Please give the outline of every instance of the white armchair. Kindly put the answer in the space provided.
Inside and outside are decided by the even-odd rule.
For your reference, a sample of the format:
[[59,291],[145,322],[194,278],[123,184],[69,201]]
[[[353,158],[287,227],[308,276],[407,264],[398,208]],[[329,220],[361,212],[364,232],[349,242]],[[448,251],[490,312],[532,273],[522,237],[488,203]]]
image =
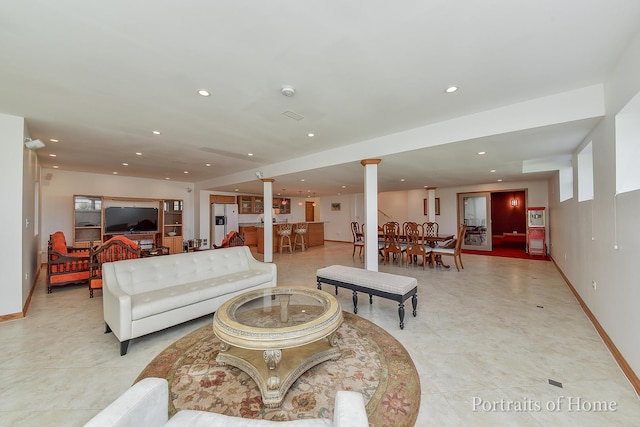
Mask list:
[[316,426],[351,427],[368,427],[368,420],[363,398],[360,393],[349,391],[337,391],[335,399],[333,420],[327,419],[304,419],[281,422],[235,417],[197,410],[182,410],[168,420],[168,384],[165,378],[145,378],[134,385],[107,407],[90,420],[84,427],[174,427],[178,426],[201,427],[272,427],[276,426],[285,427],[312,427]]

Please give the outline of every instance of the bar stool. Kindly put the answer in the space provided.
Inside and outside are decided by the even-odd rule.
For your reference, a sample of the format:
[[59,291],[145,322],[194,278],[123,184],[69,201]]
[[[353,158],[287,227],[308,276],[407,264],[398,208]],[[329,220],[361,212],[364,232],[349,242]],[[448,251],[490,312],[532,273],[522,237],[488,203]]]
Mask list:
[[[292,252],[292,246],[290,237],[292,232],[292,224],[282,224],[277,226],[277,233],[280,238],[279,252],[281,254],[284,247],[288,247],[291,254]],[[285,238],[289,242],[285,245]]]
[[307,222],[303,223],[296,223],[294,230],[295,235],[294,239],[293,250],[295,251],[296,247],[300,245],[301,251],[305,251],[305,240],[304,236],[306,235],[307,231]]

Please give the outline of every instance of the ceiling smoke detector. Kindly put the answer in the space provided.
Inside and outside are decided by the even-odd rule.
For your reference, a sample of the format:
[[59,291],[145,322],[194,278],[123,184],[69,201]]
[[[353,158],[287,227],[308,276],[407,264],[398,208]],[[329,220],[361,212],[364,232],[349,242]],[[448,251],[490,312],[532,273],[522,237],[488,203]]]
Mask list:
[[287,97],[291,97],[295,95],[295,89],[292,87],[286,86],[281,89],[282,94]]

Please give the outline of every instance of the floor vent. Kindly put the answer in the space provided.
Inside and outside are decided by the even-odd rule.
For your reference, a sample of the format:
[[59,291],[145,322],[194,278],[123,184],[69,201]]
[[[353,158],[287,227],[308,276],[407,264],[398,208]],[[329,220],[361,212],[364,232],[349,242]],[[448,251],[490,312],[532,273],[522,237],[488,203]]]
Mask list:
[[557,386],[555,387],[563,388],[562,383],[551,379],[548,380],[548,381],[550,385]]

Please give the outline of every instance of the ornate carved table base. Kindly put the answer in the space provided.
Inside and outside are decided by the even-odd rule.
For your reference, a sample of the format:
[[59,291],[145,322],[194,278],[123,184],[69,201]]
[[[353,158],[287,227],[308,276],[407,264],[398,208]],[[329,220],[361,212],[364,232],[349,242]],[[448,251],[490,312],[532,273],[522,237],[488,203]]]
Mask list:
[[288,390],[298,377],[312,367],[328,360],[337,360],[340,356],[340,350],[337,346],[337,341],[333,332],[328,338],[301,346],[282,350],[277,349],[260,351],[261,350],[249,350],[231,346],[219,352],[216,361],[220,364],[226,364],[237,367],[248,374],[257,384],[261,392],[264,405],[269,408],[278,407],[284,398]]

